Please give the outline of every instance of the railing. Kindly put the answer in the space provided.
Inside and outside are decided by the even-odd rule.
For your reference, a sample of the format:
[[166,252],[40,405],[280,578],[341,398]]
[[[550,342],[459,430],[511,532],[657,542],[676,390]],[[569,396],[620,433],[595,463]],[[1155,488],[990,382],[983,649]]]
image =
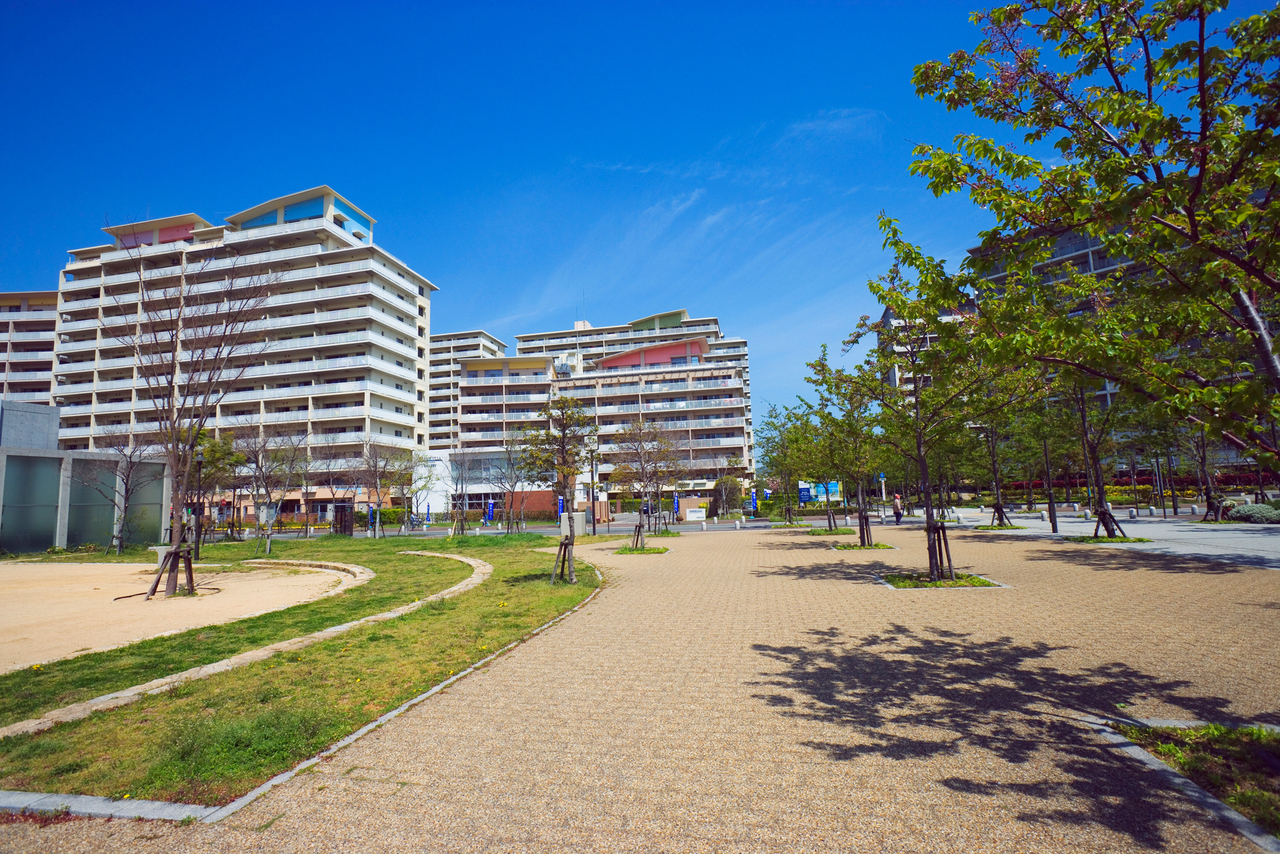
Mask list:
[[[8,340],[13,341],[53,341],[55,337],[55,330],[40,330],[42,331],[22,332],[17,332],[7,333]],[[6,333],[0,332],[0,338]]]
[[461,385],[466,386],[539,383],[548,384],[552,379],[548,376],[506,376],[502,377],[461,377]]
[[640,404],[623,404],[621,405],[612,405],[600,406],[585,409],[587,414],[609,414],[632,413],[641,411]]
[[7,381],[11,383],[16,382],[24,382],[47,381],[52,379],[52,371],[9,371],[7,375]]
[[54,357],[54,351],[31,351],[27,352],[15,352],[6,354],[8,362],[23,361],[52,361]]
[[6,399],[21,402],[38,401],[47,403],[51,397],[50,392],[7,392],[2,396]]
[[643,407],[644,411],[658,411],[684,409],[730,407],[743,405],[743,398],[722,398],[721,399],[644,403]]
[[689,382],[678,382],[676,383],[646,383],[643,390],[646,393],[650,393],[672,391],[683,391],[689,389]]
[[743,445],[745,437],[739,436],[738,437],[703,439],[695,439],[691,440],[686,443],[686,447],[696,448],[729,446]]
[[503,413],[499,412],[497,413],[463,413],[459,416],[459,420],[464,422],[473,421],[501,421],[505,419]]

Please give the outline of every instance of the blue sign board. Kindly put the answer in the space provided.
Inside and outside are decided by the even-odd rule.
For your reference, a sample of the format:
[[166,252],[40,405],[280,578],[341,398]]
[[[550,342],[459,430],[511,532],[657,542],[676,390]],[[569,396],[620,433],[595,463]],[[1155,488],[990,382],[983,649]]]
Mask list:
[[494,517],[494,501],[489,499],[487,510],[486,520],[493,521]]
[[673,509],[674,513],[679,514],[680,500],[678,495],[673,496]]
[[764,491],[764,499],[769,500],[772,495],[772,490],[766,488]]
[[563,496],[558,496],[558,510],[559,514],[564,514],[564,500]]
[[809,487],[799,487],[799,501],[802,503],[806,503],[813,500],[811,490]]
[[750,492],[751,506],[752,512],[758,510],[757,501],[757,494],[754,488]]

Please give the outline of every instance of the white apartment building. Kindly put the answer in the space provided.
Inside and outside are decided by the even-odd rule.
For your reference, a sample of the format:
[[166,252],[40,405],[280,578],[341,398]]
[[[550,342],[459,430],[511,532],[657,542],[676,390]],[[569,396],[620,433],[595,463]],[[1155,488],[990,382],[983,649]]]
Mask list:
[[105,228],[112,241],[71,251],[72,259],[60,274],[57,301],[54,383],[44,399],[61,407],[60,447],[91,450],[103,435],[125,431],[145,433],[155,421],[145,385],[126,340],[139,316],[140,262],[147,287],[165,284],[184,272],[192,293],[217,292],[227,277],[258,277],[270,282],[270,293],[253,328],[265,343],[219,406],[214,429],[305,434],[312,454],[357,458],[365,440],[408,450],[426,450],[427,363],[432,283],[373,241],[374,219],[329,187],[323,186],[264,202],[214,225],[194,213]]
[[613,437],[635,420],[657,421],[674,435],[687,457],[687,478],[679,488],[694,492],[709,490],[717,477],[728,472],[749,477],[754,470],[747,341],[722,335],[716,318],[690,318],[684,310],[650,316],[625,325],[594,328],[582,321],[572,330],[516,336],[517,354],[462,361],[458,449],[483,454],[495,453],[527,426],[546,426],[539,410],[553,396],[575,396],[595,419],[600,435],[600,479],[605,482],[612,471]]
[[460,383],[462,375],[461,361],[466,359],[489,358],[505,355],[507,345],[482,329],[444,334],[434,334],[429,337],[428,402],[427,428],[428,432],[428,449],[435,451],[444,451],[456,446],[459,436],[458,406]]
[[12,292],[0,294],[0,338],[3,342],[0,358],[3,362],[3,397],[9,400],[48,404],[50,400],[54,354],[57,293],[52,291]]

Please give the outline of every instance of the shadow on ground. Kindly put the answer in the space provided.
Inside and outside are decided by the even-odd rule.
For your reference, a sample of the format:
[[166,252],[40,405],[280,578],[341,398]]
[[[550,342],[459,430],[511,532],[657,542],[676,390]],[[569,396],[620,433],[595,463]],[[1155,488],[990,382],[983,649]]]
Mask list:
[[1249,571],[1254,567],[1236,565],[1221,558],[1184,556],[1144,552],[1140,550],[1082,544],[1068,544],[1069,548],[1029,550],[1024,557],[1029,561],[1063,561],[1098,571],[1144,571],[1181,574],[1225,575]]
[[[838,560],[823,563],[795,566],[784,566],[754,570],[752,574],[757,578],[778,577],[786,577],[801,580],[823,580],[846,581],[869,584],[879,584],[878,580],[873,576],[902,572],[904,568],[876,560],[855,563]],[[834,554],[865,555],[869,552],[835,552]]]
[[[1230,720],[1228,699],[1194,694],[1185,681],[1159,679],[1118,661],[1075,673],[1058,670],[1049,659],[1055,648],[1043,643],[1021,644],[1007,637],[989,641],[941,629],[914,630],[895,624],[885,631],[861,637],[846,636],[837,628],[809,631],[804,642],[788,646],[754,645],[754,649],[774,665],[753,685],[756,698],[785,716],[846,728],[847,739],[802,742],[835,761],[854,762],[868,756],[904,761],[924,761],[977,753],[1029,768],[996,780],[981,774],[945,777],[938,782],[956,792],[1004,799],[1021,821],[1106,826],[1147,847],[1160,848],[1166,843],[1162,822],[1205,821],[1204,815],[1170,793],[1147,771],[1110,751],[1080,726],[1073,715],[1116,716],[1135,701],[1153,698],[1180,709],[1187,719]],[[979,755],[972,767],[990,767]]]

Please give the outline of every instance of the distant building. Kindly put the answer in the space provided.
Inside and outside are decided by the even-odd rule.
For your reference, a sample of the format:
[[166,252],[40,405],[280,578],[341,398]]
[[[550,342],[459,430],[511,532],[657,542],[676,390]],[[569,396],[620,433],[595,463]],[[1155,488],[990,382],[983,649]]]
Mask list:
[[455,447],[458,440],[458,407],[462,360],[505,355],[507,345],[483,330],[430,335],[429,351],[428,400],[428,448],[434,451],[445,450]]
[[[676,439],[687,464],[686,478],[677,487],[689,495],[708,495],[716,477],[729,473],[749,478],[754,470],[749,371],[746,340],[723,335],[716,318],[692,318],[683,310],[649,316],[627,324],[594,328],[580,320],[572,330],[516,335],[516,355],[499,354],[462,360],[455,449],[495,456],[525,428],[546,426],[540,410],[552,396],[570,396],[580,400],[598,426],[600,437],[599,479],[607,485],[617,452],[613,437],[639,418],[658,423]],[[470,490],[469,505],[476,509],[502,497],[494,485],[482,483]],[[580,485],[579,505],[590,499]],[[590,479],[585,470],[579,483]]]

